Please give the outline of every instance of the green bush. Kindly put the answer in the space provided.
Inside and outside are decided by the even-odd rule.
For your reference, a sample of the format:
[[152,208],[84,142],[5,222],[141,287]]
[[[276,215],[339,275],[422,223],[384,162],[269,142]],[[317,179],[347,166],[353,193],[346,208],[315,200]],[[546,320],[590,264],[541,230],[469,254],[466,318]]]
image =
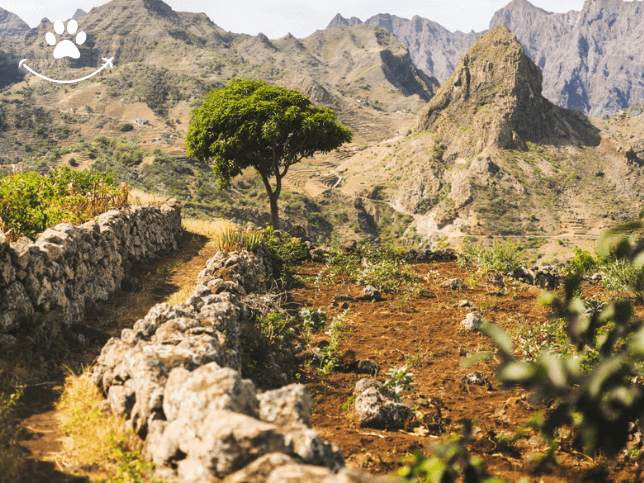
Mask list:
[[517,247],[512,246],[508,244],[498,244],[494,242],[491,248],[487,249],[467,241],[463,243],[462,250],[458,258],[458,265],[462,268],[467,268],[471,265],[475,265],[478,271],[485,272],[489,270],[496,270],[504,274],[512,271],[519,267],[520,265]]
[[613,258],[605,261],[602,268],[603,274],[602,281],[605,287],[610,290],[619,291],[630,291],[638,296],[644,295],[644,265],[638,266],[632,263],[628,259],[618,258]]
[[0,228],[12,241],[24,235],[33,239],[40,232],[59,223],[68,222],[76,223],[85,221],[112,208],[120,208],[127,203],[127,187],[116,188],[112,174],[87,171],[74,171],[67,167],[51,171],[47,177],[34,172],[22,173],[0,179]]
[[575,257],[570,260],[568,268],[568,273],[576,273],[580,275],[580,276],[584,276],[591,271],[596,268],[597,262],[589,252],[576,247],[573,250]]
[[119,132],[129,132],[134,130],[134,126],[133,125],[129,123],[124,123],[126,124],[122,124],[118,129]]

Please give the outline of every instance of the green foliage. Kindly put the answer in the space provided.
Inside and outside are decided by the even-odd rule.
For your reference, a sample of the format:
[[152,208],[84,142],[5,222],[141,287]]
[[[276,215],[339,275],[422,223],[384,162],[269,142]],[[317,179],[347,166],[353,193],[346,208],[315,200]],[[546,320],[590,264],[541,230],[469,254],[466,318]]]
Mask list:
[[339,348],[341,342],[343,337],[343,332],[346,326],[349,310],[347,309],[344,313],[333,318],[331,322],[329,331],[331,338],[328,345],[321,349],[321,358],[319,372],[322,377],[323,377],[334,371],[340,363],[342,353]]
[[465,241],[462,247],[462,251],[459,255],[457,264],[462,268],[468,268],[471,264],[476,265],[478,271],[485,272],[489,270],[496,270],[504,274],[513,271],[520,266],[517,248],[507,244],[498,244],[494,242],[491,248],[487,249],[479,245],[475,245],[469,241]]
[[402,250],[388,245],[383,246],[365,241],[359,243],[356,251],[345,252],[342,248],[338,236],[333,236],[330,242],[324,269],[319,273],[316,281],[316,285],[338,283],[354,283],[364,285],[372,285],[385,292],[398,294],[402,296],[416,297],[422,293],[421,277],[402,258],[403,254]]
[[89,219],[107,210],[124,206],[127,201],[127,188],[124,186],[120,188],[115,187],[114,178],[111,174],[86,171],[73,171],[66,167],[51,171],[47,177],[34,172],[22,173],[0,179],[0,229],[7,234],[12,241],[24,235],[34,239],[36,234],[51,226],[64,222],[78,223]]
[[270,227],[264,230],[264,240],[273,258],[281,268],[293,266],[297,265],[306,259],[308,253],[306,244],[300,240],[293,238],[287,235]]
[[299,314],[302,319],[304,328],[308,331],[312,333],[316,333],[323,329],[328,321],[328,314],[324,311],[320,309],[315,310],[308,308],[302,308],[299,313]]
[[458,481],[465,481],[469,483],[501,483],[505,481],[498,477],[488,475],[483,461],[477,458],[471,458],[467,449],[466,445],[473,441],[471,421],[464,421],[461,435],[454,435],[450,440],[435,444],[430,447],[432,456],[427,457],[420,451],[415,451],[409,462],[397,472],[397,476],[401,477],[401,481],[412,483],[422,482],[427,483],[450,483]]
[[596,268],[597,264],[595,259],[588,251],[582,250],[576,247],[573,250],[575,257],[570,260],[568,268],[568,273],[575,273],[582,277],[589,273],[592,270]]
[[[336,122],[334,113],[329,109],[313,107],[308,99],[297,91],[269,85],[260,81],[240,80],[234,79],[225,88],[212,90],[207,94],[203,106],[193,109],[186,139],[187,155],[202,161],[210,161],[213,165],[213,170],[218,179],[220,189],[229,187],[232,179],[248,167],[254,167],[261,176],[270,201],[273,226],[279,227],[277,200],[281,191],[281,180],[291,166],[318,151],[329,152],[345,142],[351,142],[351,131]],[[275,188],[271,188],[269,180],[275,176]]]
[[636,295],[641,297],[644,293],[644,265],[639,266],[631,262],[627,259],[621,258],[608,258],[604,263],[602,267],[603,274],[602,283],[607,289],[615,291],[630,291]]
[[413,373],[409,372],[407,366],[403,366],[401,367],[391,367],[387,373],[388,379],[382,387],[390,392],[392,397],[396,402],[400,402],[402,399],[402,395],[403,391],[408,390],[413,391]]
[[[497,342],[502,360],[498,373],[499,380],[506,386],[518,385],[533,390],[537,399],[553,402],[551,410],[540,426],[544,435],[551,445],[555,443],[556,431],[566,425],[574,425],[577,435],[588,454],[598,451],[612,456],[622,450],[627,441],[629,423],[640,420],[644,403],[644,388],[636,380],[644,357],[644,321],[632,320],[633,308],[629,302],[614,302],[605,307],[600,302],[588,304],[580,297],[580,274],[572,273],[566,280],[563,298],[547,293],[541,299],[553,309],[553,317],[567,321],[566,331],[568,339],[565,343],[568,347],[560,354],[554,354],[548,349],[543,350],[535,361],[520,361],[515,359],[510,338],[497,326],[485,322],[480,329]],[[628,254],[628,258],[621,257],[624,264],[632,264],[642,253],[642,243],[632,246],[628,241],[617,244],[616,251]]]
[[222,230],[217,236],[215,242],[218,249],[229,252],[232,251],[245,250],[251,252],[255,252],[261,245],[264,238],[262,233],[256,230],[248,229],[244,229],[238,226],[229,226]]
[[293,329],[289,327],[290,318],[287,314],[283,313],[272,312],[258,320],[258,324],[260,331],[268,340],[272,344],[274,344],[281,348],[288,346],[294,333]]
[[111,433],[109,440],[111,447],[112,457],[115,461],[118,468],[118,472],[110,476],[109,483],[143,483],[149,481],[155,483],[160,481],[155,478],[150,480],[149,475],[154,469],[154,463],[143,460],[140,449],[130,450],[128,443],[124,438],[117,438]]
[[126,124],[122,124],[118,129],[119,132],[129,132],[134,130],[134,126],[133,125],[129,123],[124,123]]

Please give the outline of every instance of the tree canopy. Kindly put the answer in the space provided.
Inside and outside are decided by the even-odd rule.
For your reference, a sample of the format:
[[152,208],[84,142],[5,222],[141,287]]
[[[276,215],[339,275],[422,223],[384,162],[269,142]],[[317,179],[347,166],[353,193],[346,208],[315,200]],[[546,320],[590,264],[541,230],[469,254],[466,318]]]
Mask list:
[[[281,191],[281,180],[287,173],[290,166],[319,151],[328,152],[353,139],[351,131],[337,122],[334,113],[329,109],[312,106],[309,98],[296,91],[251,80],[232,80],[226,87],[209,91],[202,106],[193,110],[186,140],[187,156],[211,163],[221,189],[229,187],[232,179],[248,167],[254,167],[261,176],[270,200],[272,221],[275,228],[279,227],[277,200]],[[271,187],[270,180],[275,176],[275,187]]]

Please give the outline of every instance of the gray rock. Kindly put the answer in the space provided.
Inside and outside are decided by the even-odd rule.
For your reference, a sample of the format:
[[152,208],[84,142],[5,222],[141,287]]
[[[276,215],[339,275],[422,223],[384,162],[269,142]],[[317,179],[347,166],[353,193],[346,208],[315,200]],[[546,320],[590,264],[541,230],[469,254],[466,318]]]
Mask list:
[[226,477],[223,483],[265,483],[270,474],[278,467],[295,464],[295,460],[283,453],[269,453],[257,459],[242,469]]
[[461,291],[466,289],[466,285],[465,284],[462,280],[458,278],[455,278],[443,283],[442,287],[448,288],[452,290],[457,290]]
[[376,301],[382,301],[382,296],[381,291],[370,285],[368,285],[361,291],[361,295],[357,298],[361,300]]
[[309,253],[312,261],[318,263],[322,263],[326,262],[327,250],[321,247],[310,250]]
[[475,304],[471,301],[465,300],[460,300],[456,305],[457,308],[476,308]]
[[382,382],[374,379],[364,378],[357,381],[354,392],[357,394],[361,394],[368,389],[371,388],[379,389],[383,384]]
[[292,384],[281,388],[256,395],[259,402],[259,418],[263,421],[274,423],[278,425],[285,425],[297,422],[310,426],[310,420],[313,408],[313,402],[306,387],[300,384]]
[[469,373],[462,377],[461,383],[468,385],[474,385],[487,386],[489,390],[493,389],[492,384],[485,374],[478,372]]
[[477,312],[471,312],[465,315],[465,319],[460,322],[460,325],[468,331],[472,332],[478,330],[482,322],[481,314]]
[[372,386],[356,397],[355,409],[358,420],[359,427],[365,427],[385,429],[399,429],[403,428],[407,419],[411,416],[411,412],[410,408],[402,404],[394,402],[382,394]]
[[380,370],[381,369],[379,365],[371,361],[367,360],[360,360],[357,364],[356,368],[353,372],[357,374],[368,374],[373,376],[377,375]]

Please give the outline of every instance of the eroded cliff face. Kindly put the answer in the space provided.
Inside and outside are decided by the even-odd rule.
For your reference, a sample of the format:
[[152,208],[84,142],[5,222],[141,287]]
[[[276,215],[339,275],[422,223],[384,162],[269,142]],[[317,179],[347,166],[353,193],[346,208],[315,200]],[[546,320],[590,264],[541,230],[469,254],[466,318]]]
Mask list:
[[490,29],[502,24],[509,28],[524,46],[528,54],[544,72],[544,96],[558,105],[596,116],[614,113],[644,99],[644,52],[641,47],[641,40],[644,33],[644,8],[640,2],[628,2],[620,0],[587,0],[580,12],[572,11],[561,14],[547,12],[534,6],[525,0],[515,0],[495,14],[490,23]]
[[499,26],[481,37],[460,60],[452,75],[429,103],[419,118],[418,129],[436,131],[449,147],[449,152],[464,156],[472,156],[488,147],[525,150],[527,141],[551,141],[564,140],[571,143],[595,144],[599,142],[595,128],[579,113],[559,108],[542,96],[542,75],[540,70],[527,55],[515,36],[505,27]]

